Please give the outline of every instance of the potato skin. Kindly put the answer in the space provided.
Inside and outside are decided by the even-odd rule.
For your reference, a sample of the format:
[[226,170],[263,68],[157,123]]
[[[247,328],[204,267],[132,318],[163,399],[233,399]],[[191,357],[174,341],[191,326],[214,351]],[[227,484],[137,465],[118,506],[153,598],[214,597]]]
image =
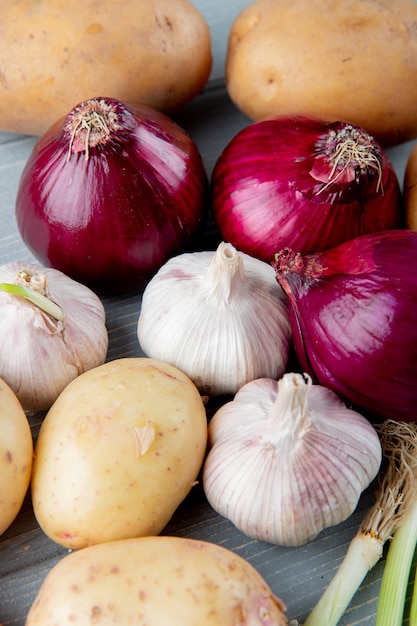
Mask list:
[[204,18],[189,0],[125,0],[121,2],[102,2],[95,0],[75,0],[71,3],[60,0],[4,0],[0,5],[0,131],[40,135],[81,101],[94,97],[113,97],[132,104],[144,104],[168,113],[175,111],[194,97],[202,88],[207,80],[211,67],[211,44],[209,28]]
[[250,118],[255,120],[278,115],[298,115],[330,121],[346,121],[363,127],[386,147],[417,137],[417,3],[411,0],[308,0],[258,0],[247,7],[237,16],[231,28],[226,63],[226,77],[229,94],[234,103]]
[[55,542],[72,549],[119,539],[160,533],[178,506],[191,490],[201,468],[207,446],[207,419],[204,405],[196,386],[180,370],[160,361],[144,358],[121,358],[88,371],[69,383],[48,412],[41,426],[36,444],[31,488],[34,513],[41,528]]
[[227,549],[215,544],[186,538],[161,536],[118,541],[89,547],[64,557],[48,574],[27,616],[26,626],[50,626],[70,624],[89,626],[93,623],[146,626],[285,626],[284,605],[273,593],[261,576],[247,561]]
[[30,426],[25,413],[18,399],[12,389],[0,378],[0,507],[0,535],[4,532],[15,519],[21,508],[29,486],[33,459],[33,441]]

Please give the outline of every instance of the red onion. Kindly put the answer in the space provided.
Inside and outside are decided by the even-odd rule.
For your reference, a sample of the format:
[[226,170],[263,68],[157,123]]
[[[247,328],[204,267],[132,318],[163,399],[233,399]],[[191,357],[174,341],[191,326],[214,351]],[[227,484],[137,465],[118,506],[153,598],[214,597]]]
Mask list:
[[190,244],[205,218],[208,182],[201,156],[194,142],[184,130],[168,117],[147,107],[133,108],[113,98],[94,98],[78,105],[39,139],[24,169],[18,188],[16,203],[16,220],[23,241],[41,263],[56,268],[78,281],[108,292],[126,291],[136,286],[158,269],[168,258]]
[[290,249],[280,250],[273,264],[278,281],[287,295],[290,306],[290,318],[295,349],[301,367],[319,383],[330,388],[370,417],[408,421],[417,420],[417,232],[403,230],[386,231],[362,236],[327,251],[310,255],[303,255]]
[[305,254],[321,251],[361,235],[402,226],[401,192],[396,174],[385,152],[367,132],[359,127],[341,122],[326,124],[322,122],[301,118],[283,118],[279,117],[250,124],[238,133],[225,148],[215,165],[212,177],[212,195],[214,216],[223,239],[231,243],[238,249],[267,262],[273,261],[276,251],[290,246]]

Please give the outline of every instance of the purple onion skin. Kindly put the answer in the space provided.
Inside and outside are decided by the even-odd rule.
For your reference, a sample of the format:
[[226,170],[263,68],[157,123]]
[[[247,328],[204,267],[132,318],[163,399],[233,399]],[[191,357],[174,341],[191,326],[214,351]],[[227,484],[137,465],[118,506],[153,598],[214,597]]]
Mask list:
[[208,181],[201,156],[194,142],[183,129],[168,117],[147,107],[132,108],[112,98],[96,98],[113,108],[122,127],[111,133],[109,139],[90,147],[86,160],[85,137],[75,136],[70,153],[71,133],[70,114],[52,126],[37,142],[21,176],[16,199],[16,221],[23,241],[41,263],[60,270],[72,278],[101,292],[114,293],[127,292],[142,284],[170,257],[188,246],[202,229],[208,206]]
[[295,350],[301,367],[318,383],[331,389],[370,418],[380,420],[388,418],[396,420],[413,421],[417,419],[417,232],[406,230],[394,230],[362,236],[324,252],[305,256],[288,249],[280,251],[274,264],[277,279],[288,297]]
[[[403,219],[401,191],[395,171],[382,147],[361,128],[340,122],[330,124],[302,118],[273,118],[253,123],[241,130],[228,144],[216,162],[212,176],[212,201],[214,217],[224,240],[230,242],[238,249],[267,262],[272,262],[276,251],[287,246],[306,254],[321,251],[363,234],[402,227]],[[371,157],[362,170],[354,161],[342,162],[329,181],[333,165],[329,161],[329,155],[335,152],[336,143],[329,134],[352,128],[365,150],[369,150]]]

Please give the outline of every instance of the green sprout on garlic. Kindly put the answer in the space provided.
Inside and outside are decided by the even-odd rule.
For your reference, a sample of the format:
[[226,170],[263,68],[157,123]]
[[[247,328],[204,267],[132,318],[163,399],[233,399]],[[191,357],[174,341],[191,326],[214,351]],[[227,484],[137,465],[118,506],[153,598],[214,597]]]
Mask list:
[[42,274],[31,274],[21,270],[17,275],[15,282],[11,283],[0,283],[0,292],[8,293],[16,296],[25,298],[44,312],[56,319],[58,321],[64,321],[64,314],[62,308],[46,296],[46,276]]

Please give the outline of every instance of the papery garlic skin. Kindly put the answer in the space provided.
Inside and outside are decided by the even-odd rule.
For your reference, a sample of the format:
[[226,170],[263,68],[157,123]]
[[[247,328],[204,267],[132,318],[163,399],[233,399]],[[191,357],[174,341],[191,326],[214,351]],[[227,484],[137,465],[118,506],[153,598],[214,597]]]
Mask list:
[[215,511],[231,520],[240,531],[252,538],[286,546],[300,546],[312,540],[325,528],[340,523],[352,514],[363,491],[377,475],[382,459],[381,443],[375,429],[365,417],[347,407],[335,393],[319,385],[312,385],[310,377],[287,372],[278,382],[271,379],[256,379],[241,388],[233,400],[222,406],[214,415],[209,425],[209,451],[203,469],[203,486],[207,499]]
[[87,287],[71,279],[58,270],[17,262],[0,265],[0,283],[18,283],[18,274],[23,271],[36,277],[34,282],[44,286],[44,295],[60,306],[64,314],[64,320],[60,321],[47,314],[27,299],[0,291],[0,376],[13,390],[26,411],[35,412],[49,409],[66,385],[80,374],[105,362],[108,346],[108,335],[105,323],[105,309],[99,297]]
[[232,245],[222,242],[216,251],[185,253],[172,258],[164,264],[148,284],[143,294],[141,310],[138,322],[138,337],[142,350],[147,356],[165,361],[177,367],[189,376],[203,394],[212,395],[233,394],[248,381],[261,377],[280,378],[288,365],[291,336],[287,304],[281,288],[277,285],[271,265],[237,251]]

